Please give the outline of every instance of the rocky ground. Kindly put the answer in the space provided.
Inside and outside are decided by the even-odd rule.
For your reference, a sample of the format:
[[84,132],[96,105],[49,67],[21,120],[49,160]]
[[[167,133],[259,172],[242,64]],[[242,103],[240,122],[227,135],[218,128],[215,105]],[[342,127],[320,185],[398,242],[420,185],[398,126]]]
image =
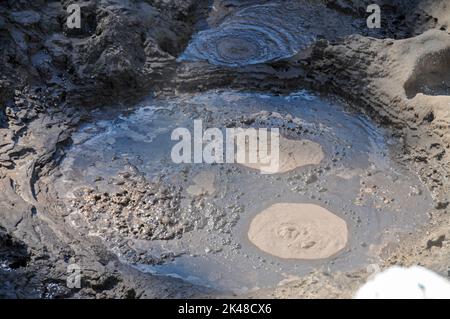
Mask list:
[[[448,207],[449,203],[450,91],[450,37],[447,30],[450,16],[447,12],[450,4],[447,0],[382,1],[383,27],[377,32],[368,31],[360,22],[349,33],[345,30],[331,38],[326,28],[315,30],[324,36],[298,55],[280,61],[233,68],[211,65],[205,62],[177,62],[176,58],[183,52],[197,25],[207,14],[207,1],[154,0],[144,1],[82,1],[83,27],[75,31],[65,27],[66,7],[76,1],[4,1],[0,7],[0,122],[0,298],[28,297],[47,298],[69,297],[104,298],[110,297],[148,298],[218,296],[215,292],[172,279],[146,275],[119,262],[117,256],[108,250],[101,241],[74,230],[65,221],[66,212],[56,204],[50,177],[56,174],[66,146],[71,144],[71,132],[90,115],[92,107],[110,107],[135,102],[152,91],[159,95],[172,95],[178,92],[195,92],[216,88],[250,89],[280,93],[305,87],[343,97],[378,122],[393,129],[403,144],[396,147],[399,161],[405,162],[417,172],[434,197],[435,209],[427,226],[394,245],[380,248],[384,260],[379,266],[421,264],[443,275],[448,276],[450,248]],[[247,297],[350,297],[371,273],[365,269],[351,273],[330,273],[318,271],[303,278],[293,280],[275,289],[257,291]],[[323,5],[337,14],[364,22],[366,5],[372,1],[324,0]],[[67,264],[76,263],[84,268],[82,289],[66,288]],[[149,192],[140,195],[157,201],[164,209],[176,207],[177,198],[168,198],[151,190],[154,185],[148,185]],[[124,224],[123,231],[158,238],[158,229],[136,229],[119,217],[114,223]],[[133,206],[138,200],[124,193],[122,198],[103,199],[118,205]],[[169,215],[160,221],[173,226],[173,235],[184,230]],[[218,21],[233,8],[233,0],[213,17]]]

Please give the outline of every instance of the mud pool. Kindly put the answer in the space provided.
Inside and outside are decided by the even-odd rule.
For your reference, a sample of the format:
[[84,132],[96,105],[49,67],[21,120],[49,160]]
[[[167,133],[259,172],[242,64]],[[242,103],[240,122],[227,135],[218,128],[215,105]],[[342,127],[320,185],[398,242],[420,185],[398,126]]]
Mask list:
[[[284,281],[299,277],[319,268],[332,271],[357,269],[376,262],[380,247],[396,242],[398,234],[411,232],[427,220],[427,212],[431,207],[431,197],[414,173],[393,161],[390,150],[398,141],[383,130],[375,126],[362,115],[353,113],[341,100],[317,96],[303,90],[287,96],[279,96],[229,91],[215,91],[201,94],[162,99],[150,98],[134,108],[107,115],[93,115],[92,121],[83,125],[73,137],[73,145],[69,148],[61,167],[61,176],[54,181],[61,201],[71,209],[66,222],[91,236],[98,236],[124,261],[145,272],[176,277],[197,284],[225,291],[244,292],[263,287],[272,287]],[[306,139],[321,145],[325,156],[319,165],[307,165],[285,173],[268,175],[238,164],[173,164],[170,155],[172,146],[177,142],[170,140],[171,131],[177,127],[192,128],[194,119],[202,119],[204,127],[279,127],[281,135],[290,139]],[[265,208],[278,203],[306,203],[319,205],[345,221],[348,229],[348,242],[345,248],[329,258],[316,260],[282,259],[263,252],[250,242],[247,235],[252,219]],[[171,221],[182,220],[183,230],[166,236],[154,237],[121,232],[122,225],[110,221],[121,215],[121,210],[113,212],[108,201],[88,219],[73,202],[80,201],[80,190],[87,186],[100,194],[114,194],[123,190],[127,184],[117,182],[116,176],[126,176],[131,171],[140,174],[141,178],[170,186],[169,191],[179,194],[178,205],[161,207],[162,220],[166,209],[172,209]],[[139,219],[139,223],[152,223],[156,221],[150,218]],[[130,187],[126,193],[131,196],[140,189]],[[96,203],[95,199],[85,211],[91,212]],[[137,223],[130,218],[122,223]]]
[[365,23],[364,19],[355,19],[349,16],[339,14],[321,2],[301,1],[296,2],[288,1],[237,1],[217,0],[211,2],[209,17],[199,22],[197,28],[199,32],[194,35],[184,53],[179,57],[179,61],[207,61],[211,64],[230,67],[236,67],[279,60],[293,55],[308,48],[317,40],[323,38],[333,41],[343,36],[355,33]]

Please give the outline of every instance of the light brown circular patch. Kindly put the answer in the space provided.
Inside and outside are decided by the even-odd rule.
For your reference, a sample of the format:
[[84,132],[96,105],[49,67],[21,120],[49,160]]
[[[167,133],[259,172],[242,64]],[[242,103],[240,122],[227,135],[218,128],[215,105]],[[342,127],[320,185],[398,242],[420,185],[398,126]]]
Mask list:
[[248,233],[249,240],[262,251],[281,258],[292,259],[320,259],[327,258],[337,253],[346,246],[348,238],[348,231],[346,222],[342,219],[324,208],[317,205],[311,204],[277,203],[259,213],[252,221]]
[[[261,173],[266,174],[272,174],[288,172],[297,168],[309,165],[319,165],[324,157],[324,153],[320,144],[305,139],[301,140],[296,140],[288,139],[280,135],[279,146],[279,154],[278,163],[274,164],[272,156],[260,154],[258,149],[256,149],[258,159],[258,163],[240,163],[244,166],[254,169],[260,170]],[[265,163],[270,163],[272,160],[272,165],[268,165]]]

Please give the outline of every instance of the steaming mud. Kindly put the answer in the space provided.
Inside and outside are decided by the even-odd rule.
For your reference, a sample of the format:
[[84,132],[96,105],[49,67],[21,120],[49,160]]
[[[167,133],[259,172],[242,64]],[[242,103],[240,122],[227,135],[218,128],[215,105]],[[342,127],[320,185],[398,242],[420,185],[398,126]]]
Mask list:
[[345,247],[348,239],[348,230],[345,221],[327,210],[317,205],[305,204],[277,203],[271,206],[260,213],[252,220],[248,233],[249,240],[260,249],[265,252],[281,258],[294,259],[319,259],[328,258],[337,253]]

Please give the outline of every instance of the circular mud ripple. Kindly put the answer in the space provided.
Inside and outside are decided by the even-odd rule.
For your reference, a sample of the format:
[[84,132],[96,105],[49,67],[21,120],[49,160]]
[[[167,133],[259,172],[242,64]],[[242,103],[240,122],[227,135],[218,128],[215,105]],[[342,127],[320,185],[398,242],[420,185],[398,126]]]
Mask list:
[[291,259],[309,259],[307,260],[328,258],[342,250],[346,246],[348,239],[348,234],[347,225],[345,221],[324,208],[313,204],[301,204],[279,203],[271,206],[259,214],[252,220],[248,233],[248,238],[253,244],[266,253],[282,258]]
[[314,38],[302,28],[300,23],[295,23],[292,10],[277,3],[258,5],[251,6],[241,10],[227,18],[217,27],[199,32],[193,39],[180,60],[205,60],[214,65],[236,66],[263,63],[291,56],[311,43]]

